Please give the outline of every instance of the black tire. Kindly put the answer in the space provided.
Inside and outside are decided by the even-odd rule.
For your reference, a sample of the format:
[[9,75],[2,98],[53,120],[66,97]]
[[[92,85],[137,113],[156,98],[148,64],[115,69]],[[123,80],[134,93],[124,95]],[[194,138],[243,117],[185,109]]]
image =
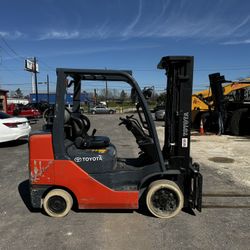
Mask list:
[[19,116],[20,112],[21,112],[20,109],[15,109],[13,112],[13,116]]
[[244,134],[244,126],[245,128],[246,124],[244,124],[244,117],[248,111],[247,107],[242,109],[239,109],[234,111],[230,120],[230,122],[229,129],[231,134],[237,136]]
[[114,111],[110,110],[109,113],[110,114],[114,114]]
[[93,115],[97,113],[95,111],[91,111],[91,115],[92,113]]
[[177,184],[172,181],[166,180],[159,180],[151,183],[148,189],[146,197],[146,204],[149,211],[155,216],[159,218],[167,219],[175,216],[180,212],[183,207],[184,203],[184,199],[182,191],[180,189]]
[[43,201],[43,208],[44,210],[49,216],[59,218],[59,217],[63,217],[67,215],[71,209],[73,204],[73,200],[70,194],[66,191],[62,189],[53,189],[46,195]]

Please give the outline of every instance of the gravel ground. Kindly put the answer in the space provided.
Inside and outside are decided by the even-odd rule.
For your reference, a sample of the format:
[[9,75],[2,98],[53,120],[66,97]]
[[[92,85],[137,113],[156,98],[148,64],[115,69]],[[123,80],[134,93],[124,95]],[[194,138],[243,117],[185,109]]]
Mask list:
[[[250,137],[241,137],[225,135],[218,136],[209,134],[207,135],[199,135],[199,133],[193,132],[191,138],[191,155],[194,161],[199,163],[202,168],[202,165],[208,166],[210,168],[215,170],[220,176],[227,175],[232,179],[239,185],[246,187],[250,187],[250,160],[249,156],[250,148]],[[162,146],[164,142],[164,127],[158,124],[157,128],[159,139]]]

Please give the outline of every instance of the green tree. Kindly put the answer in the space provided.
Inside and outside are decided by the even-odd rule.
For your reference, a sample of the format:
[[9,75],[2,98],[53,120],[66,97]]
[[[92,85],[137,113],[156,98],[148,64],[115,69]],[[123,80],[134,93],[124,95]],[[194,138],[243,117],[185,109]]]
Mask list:
[[120,99],[123,103],[125,101],[127,97],[127,94],[123,89],[120,94]]
[[158,95],[157,99],[157,103],[162,104],[166,103],[166,93],[162,93]]
[[19,88],[15,91],[14,96],[14,97],[19,98],[23,98],[23,94],[20,88]]

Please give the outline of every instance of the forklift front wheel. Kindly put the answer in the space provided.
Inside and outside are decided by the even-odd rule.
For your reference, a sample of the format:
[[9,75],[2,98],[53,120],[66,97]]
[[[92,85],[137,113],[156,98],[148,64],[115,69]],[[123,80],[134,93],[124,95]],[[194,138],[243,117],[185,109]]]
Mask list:
[[180,189],[177,184],[172,181],[166,180],[159,180],[151,183],[148,189],[148,191],[146,197],[146,202],[148,210],[156,217],[165,219],[173,217],[179,213],[183,207],[184,201],[183,193]]
[[43,201],[43,207],[45,211],[49,216],[54,217],[63,217],[67,215],[71,209],[73,204],[73,200],[71,196],[67,191],[60,189],[53,189],[55,190],[51,190],[45,197]]

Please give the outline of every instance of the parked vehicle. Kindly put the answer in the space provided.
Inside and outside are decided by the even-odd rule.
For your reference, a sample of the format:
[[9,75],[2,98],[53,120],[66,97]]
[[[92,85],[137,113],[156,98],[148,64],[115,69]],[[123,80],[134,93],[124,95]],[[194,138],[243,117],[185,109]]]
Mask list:
[[159,104],[161,105],[156,105],[153,110],[152,112],[154,113],[158,111],[159,110],[165,110],[165,105],[163,104]]
[[29,134],[31,130],[31,128],[27,119],[28,118],[13,117],[8,114],[4,113],[5,112],[0,112],[0,143],[19,139],[24,137],[28,137]]
[[164,110],[162,109],[161,109],[155,112],[155,120],[157,121],[161,120],[165,120],[165,108]]
[[38,109],[35,108],[28,105],[19,105],[12,103],[7,106],[7,113],[10,115],[22,117],[25,117],[29,119],[35,119],[40,117],[41,115],[41,114]]
[[50,103],[43,101],[38,102],[40,103],[29,103],[25,105],[26,108],[35,109],[37,110],[42,114],[44,111],[54,105],[48,104]]
[[99,105],[97,106],[96,106],[90,109],[90,113],[93,114],[112,114],[116,113],[116,110],[111,108],[109,108],[103,105]]

